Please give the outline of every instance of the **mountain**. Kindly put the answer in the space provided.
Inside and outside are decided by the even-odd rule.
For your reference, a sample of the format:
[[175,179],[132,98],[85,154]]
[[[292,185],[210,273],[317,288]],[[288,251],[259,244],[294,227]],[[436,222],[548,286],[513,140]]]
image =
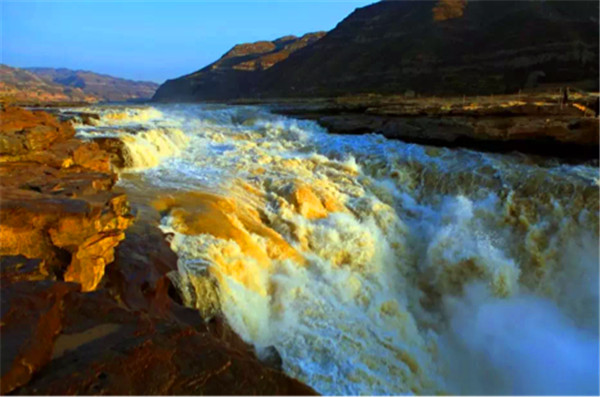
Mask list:
[[0,64],[0,102],[6,101],[27,103],[74,102],[93,102],[99,100],[95,96],[85,93],[82,89],[74,87],[69,87],[48,81],[29,71]]
[[426,95],[467,95],[511,93],[540,85],[554,88],[566,84],[589,90],[598,90],[598,2],[582,1],[487,1],[442,0],[440,1],[383,1],[356,10],[322,38],[298,50],[266,70],[246,74],[241,82],[236,75],[223,74],[219,76],[219,90],[212,89],[215,85],[206,84],[207,74],[193,74],[168,81],[160,87],[153,99],[165,101],[185,99],[196,100],[214,99],[336,96],[362,93]]
[[0,64],[0,102],[36,103],[81,102],[125,101],[150,99],[159,85],[155,83],[133,81],[95,73],[87,71],[76,71],[63,68],[56,69],[52,68],[16,68]]
[[49,83],[56,83],[66,87],[79,88],[86,94],[97,97],[102,101],[124,101],[136,99],[142,100],[151,98],[154,94],[159,84],[151,82],[136,81],[124,79],[102,74],[79,70],[72,70],[64,68],[26,68],[27,71],[34,73]]
[[154,96],[155,100],[175,100],[186,101],[200,99],[219,99],[243,96],[248,92],[255,90],[255,84],[259,81],[262,74],[276,64],[285,60],[293,53],[315,42],[324,36],[326,32],[316,32],[297,37],[292,35],[279,38],[273,41],[261,41],[236,45],[215,62],[195,72],[167,82],[161,86]]

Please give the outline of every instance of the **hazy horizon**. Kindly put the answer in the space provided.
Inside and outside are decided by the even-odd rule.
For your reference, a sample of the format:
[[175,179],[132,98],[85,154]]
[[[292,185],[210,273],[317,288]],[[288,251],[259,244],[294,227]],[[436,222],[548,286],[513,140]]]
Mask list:
[[84,3],[63,1],[52,2],[16,1],[2,1],[2,63],[17,68],[46,67],[90,71],[122,78],[160,83],[197,70],[211,63],[236,44],[272,39],[291,34],[299,36],[314,31],[329,31],[356,8],[371,4],[372,0],[308,2],[255,2],[249,1],[227,2],[126,2],[122,3],[89,1]]

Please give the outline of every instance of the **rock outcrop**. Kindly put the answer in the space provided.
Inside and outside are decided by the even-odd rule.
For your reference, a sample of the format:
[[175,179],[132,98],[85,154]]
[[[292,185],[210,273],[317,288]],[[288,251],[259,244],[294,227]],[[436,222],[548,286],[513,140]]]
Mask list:
[[325,32],[308,33],[302,37],[290,36],[282,37],[273,41],[263,41],[241,44],[235,46],[215,62],[191,74],[164,83],[154,96],[154,100],[177,101],[214,100],[228,99],[248,96],[257,89],[257,85],[266,71],[276,64],[285,60],[293,53],[311,44],[324,36]]
[[124,395],[179,394],[315,394],[312,389],[285,375],[280,369],[260,362],[253,349],[239,338],[216,312],[204,319],[198,311],[184,307],[170,276],[177,271],[177,258],[153,218],[132,215],[126,195],[112,190],[117,177],[111,170],[110,156],[95,143],[78,140],[69,122],[61,122],[44,112],[32,112],[17,108],[2,108],[0,134],[0,325],[1,339],[0,394],[120,394]]
[[515,93],[520,90],[552,88],[568,85],[596,92],[598,85],[598,3],[586,1],[482,1],[442,0],[440,1],[382,1],[356,10],[322,38],[292,54],[261,73],[213,73],[210,66],[197,73],[168,81],[160,87],[153,99],[162,101],[228,99],[240,98],[329,97],[352,94],[469,95]]
[[109,155],[99,149],[98,145],[74,138],[75,133],[70,124],[60,122],[45,112],[31,112],[17,108],[2,109],[2,124],[0,132],[0,170],[1,180],[0,227],[1,231],[0,254],[40,259],[41,271],[52,278],[80,283],[83,291],[94,290],[104,275],[105,266],[113,261],[114,249],[124,237],[124,231],[132,221],[125,195],[109,192],[117,177],[111,172]]
[[105,267],[114,260],[114,249],[125,236],[124,232],[133,220],[125,195],[110,191],[116,180],[116,175],[112,173],[108,155],[94,143],[84,142],[74,137],[75,132],[69,123],[59,121],[45,112],[32,112],[18,108],[2,108],[0,132],[0,252],[2,263],[2,394],[6,393],[28,382],[35,371],[47,363],[51,358],[53,341],[60,331],[64,296],[75,291],[91,291],[97,288],[105,273]]
[[561,103],[561,96],[557,94],[512,95],[489,97],[419,98],[407,98],[400,96],[353,96],[322,100],[301,100],[286,102],[277,102],[271,105],[272,110],[277,113],[314,120],[333,133],[350,134],[377,133],[393,139],[399,139],[409,142],[450,147],[466,147],[484,151],[497,152],[517,151],[534,154],[559,157],[574,161],[585,161],[598,158],[599,131],[598,114],[598,96],[572,92],[569,103]]

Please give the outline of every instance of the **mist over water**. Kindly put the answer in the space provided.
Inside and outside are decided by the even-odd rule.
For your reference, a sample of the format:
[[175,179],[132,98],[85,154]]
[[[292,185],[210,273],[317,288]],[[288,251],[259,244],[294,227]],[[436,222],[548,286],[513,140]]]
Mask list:
[[449,298],[448,309],[450,320],[450,328],[444,336],[443,348],[447,349],[445,354],[456,359],[451,375],[459,391],[466,394],[492,393],[497,394],[532,394],[555,395],[575,394],[579,395],[596,394],[598,389],[598,343],[597,334],[579,328],[550,301],[528,294],[519,294],[507,299],[499,299],[488,294],[484,285],[469,286],[463,299]]
[[132,193],[143,192],[162,213],[161,229],[174,234],[171,245],[179,257],[179,272],[170,275],[188,306],[207,311],[206,302],[219,306],[235,331],[264,355],[273,346],[282,358],[284,371],[325,394],[598,394],[598,248],[598,169],[590,165],[565,165],[553,160],[520,155],[485,154],[467,150],[436,148],[388,140],[376,135],[350,136],[329,135],[314,123],[271,115],[265,108],[210,105],[173,105],[156,107],[94,107],[86,110],[101,114],[96,126],[77,126],[80,136],[111,136],[123,141],[125,164],[119,184]]

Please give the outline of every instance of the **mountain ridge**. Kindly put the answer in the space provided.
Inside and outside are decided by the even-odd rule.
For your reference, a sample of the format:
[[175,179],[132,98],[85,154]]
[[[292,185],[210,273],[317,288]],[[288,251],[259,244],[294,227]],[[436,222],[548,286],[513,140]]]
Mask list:
[[326,32],[320,31],[305,34],[299,37],[292,35],[284,36],[271,41],[266,40],[249,43],[238,44],[234,46],[214,62],[196,71],[176,79],[168,80],[162,85],[163,91],[155,93],[153,99],[165,98],[174,95],[180,100],[193,100],[199,91],[211,99],[218,99],[229,96],[236,91],[241,93],[251,91],[263,73],[278,63],[284,61],[295,52],[317,41],[325,36]]
[[158,86],[156,83],[130,80],[85,70],[74,70],[66,68],[55,68],[39,67],[17,68],[0,63],[0,100],[4,101],[22,103],[97,102],[118,101],[137,101],[150,99]]
[[97,97],[104,101],[123,101],[133,99],[150,99],[158,86],[158,83],[126,79],[105,74],[86,70],[75,70],[64,68],[29,67],[25,69],[37,75],[46,80],[66,86],[80,88],[85,92]]
[[357,9],[321,38],[292,53],[285,59],[241,81],[232,78],[221,83],[224,89],[218,92],[207,90],[192,74],[169,80],[159,87],[153,99],[159,101],[189,100],[193,101],[250,98],[321,97],[361,94],[474,95],[507,94],[544,85],[551,87],[576,84],[581,88],[592,90],[598,87],[598,18],[598,3],[582,1],[485,1],[444,0],[440,1],[383,1]]

